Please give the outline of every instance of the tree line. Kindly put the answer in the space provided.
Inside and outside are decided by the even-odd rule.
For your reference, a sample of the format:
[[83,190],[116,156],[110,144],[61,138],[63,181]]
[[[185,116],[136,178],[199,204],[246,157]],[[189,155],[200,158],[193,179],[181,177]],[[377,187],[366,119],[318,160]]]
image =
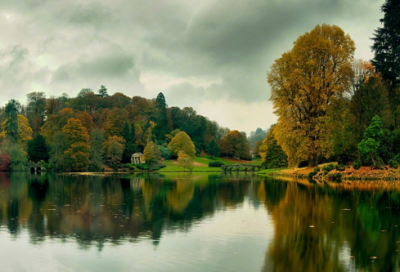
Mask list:
[[212,157],[221,155],[234,157],[249,158],[249,150],[245,133],[240,133],[218,125],[218,123],[198,114],[193,108],[168,107],[165,97],[162,92],[154,99],[148,99],[137,96],[131,98],[118,92],[110,96],[106,87],[102,85],[97,93],[89,89],[82,89],[76,97],[70,97],[66,94],[56,97],[48,97],[42,92],[32,92],[27,95],[27,103],[23,105],[15,100],[10,100],[0,111],[0,171],[11,170],[21,170],[25,168],[28,161],[44,163],[49,169],[60,171],[101,171],[105,164],[116,169],[123,164],[131,162],[131,155],[136,152],[143,152],[147,163],[156,163],[162,159],[177,158],[180,150],[191,158],[207,151]]

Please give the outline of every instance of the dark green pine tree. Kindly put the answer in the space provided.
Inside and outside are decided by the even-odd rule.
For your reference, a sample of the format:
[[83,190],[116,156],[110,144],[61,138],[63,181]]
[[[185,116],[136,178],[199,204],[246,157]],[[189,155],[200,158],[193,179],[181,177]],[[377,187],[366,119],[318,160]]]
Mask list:
[[99,96],[103,97],[107,97],[109,96],[107,90],[107,88],[103,85],[102,84],[99,90]]
[[156,107],[157,111],[156,126],[155,126],[153,131],[154,135],[158,141],[165,141],[165,135],[169,134],[171,131],[171,129],[168,125],[167,106],[166,101],[164,95],[160,92],[157,97],[156,100]]
[[287,156],[280,146],[278,144],[276,140],[273,140],[268,146],[267,152],[266,154],[265,161],[263,165],[266,169],[270,169],[286,167],[288,166]]
[[371,50],[374,52],[374,57],[371,62],[387,83],[389,87],[389,95],[394,98],[394,93],[400,82],[400,8],[400,0],[386,0],[385,4],[381,7],[384,14],[384,18],[380,20],[383,26],[376,30],[372,39],[374,43]]
[[6,136],[11,138],[16,141],[19,137],[18,130],[18,115],[21,108],[21,107],[20,103],[13,99],[7,103],[7,104],[5,108],[5,115],[6,119],[5,124],[5,128]]
[[206,149],[207,154],[212,157],[211,158],[215,156],[215,157],[219,156],[220,152],[220,148],[217,142],[216,142],[213,138],[207,146]]
[[[138,151],[136,150],[138,149],[136,145],[135,144],[133,135],[129,125],[127,121],[126,121],[124,125],[122,135],[126,142],[122,157],[122,163],[130,163],[132,154],[133,154]],[[134,126],[132,123],[132,127],[134,128]]]
[[42,160],[46,162],[48,162],[50,156],[49,155],[49,148],[46,143],[45,139],[42,135],[38,134],[35,138],[27,142],[27,147],[28,159],[34,162],[39,162]]

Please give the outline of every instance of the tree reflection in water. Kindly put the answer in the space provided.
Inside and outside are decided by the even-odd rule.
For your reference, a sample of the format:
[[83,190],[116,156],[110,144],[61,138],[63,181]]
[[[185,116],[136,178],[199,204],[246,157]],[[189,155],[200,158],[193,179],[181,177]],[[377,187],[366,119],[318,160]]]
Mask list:
[[[106,242],[117,245],[125,241],[136,242],[148,238],[155,246],[162,242],[163,233],[172,231],[187,232],[197,223],[214,216],[217,212],[238,209],[245,205],[250,205],[257,209],[264,207],[273,224],[273,238],[266,251],[262,271],[399,271],[400,221],[399,186],[365,186],[360,189],[350,187],[309,186],[253,176],[190,175],[186,176],[140,175],[112,176],[107,177],[54,175],[50,174],[34,175],[22,173],[0,173],[0,228],[5,229],[13,236],[18,238],[22,230],[28,230],[31,243],[39,244],[49,237],[65,241],[73,239],[84,249],[94,245],[101,251]],[[376,256],[377,260],[371,260],[371,256]]]

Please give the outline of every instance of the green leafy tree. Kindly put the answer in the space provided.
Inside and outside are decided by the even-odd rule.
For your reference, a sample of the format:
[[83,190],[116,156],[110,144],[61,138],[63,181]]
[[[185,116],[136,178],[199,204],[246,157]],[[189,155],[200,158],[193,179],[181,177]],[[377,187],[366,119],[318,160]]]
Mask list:
[[57,131],[53,136],[50,145],[50,158],[49,162],[52,169],[58,171],[64,171],[65,169],[65,159],[64,154],[67,150],[69,146],[69,143],[67,138],[65,134],[61,131]]
[[9,138],[4,141],[1,147],[0,153],[6,153],[9,155],[10,159],[10,163],[11,170],[17,171],[21,171],[26,169],[27,163],[27,158],[24,151],[20,145],[11,138]]
[[211,158],[215,156],[215,157],[219,156],[220,150],[219,146],[216,140],[214,139],[213,138],[207,146],[206,149],[207,154],[211,156]]
[[193,158],[196,154],[195,147],[191,139],[185,132],[181,131],[174,137],[168,145],[168,149],[171,151],[171,155],[174,156],[178,156],[179,151],[183,151],[188,155]]
[[100,129],[96,129],[91,132],[90,137],[90,152],[89,159],[90,161],[89,170],[94,172],[101,171],[103,168],[104,161],[103,160],[103,149],[104,135],[102,130]]
[[42,135],[38,134],[35,138],[27,142],[27,147],[28,159],[34,162],[39,162],[42,160],[46,162],[48,162],[49,158],[49,148],[47,144],[46,143],[45,139]]
[[382,121],[381,120],[379,116],[375,116],[372,120],[371,124],[365,131],[363,140],[359,143],[358,148],[361,156],[369,155],[373,163],[373,166],[375,169],[376,165],[376,161],[375,161],[377,154],[378,149],[380,146],[383,135],[384,134]]
[[21,107],[20,103],[13,99],[7,103],[7,104],[5,108],[5,115],[6,119],[5,124],[5,131],[6,137],[9,137],[16,141],[19,140],[18,125],[18,115],[21,108]]

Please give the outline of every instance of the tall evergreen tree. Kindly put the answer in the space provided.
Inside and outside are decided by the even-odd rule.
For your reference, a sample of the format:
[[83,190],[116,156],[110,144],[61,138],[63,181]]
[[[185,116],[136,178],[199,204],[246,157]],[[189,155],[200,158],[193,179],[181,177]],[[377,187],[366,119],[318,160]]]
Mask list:
[[12,98],[7,104],[5,108],[5,115],[6,119],[5,123],[5,127],[6,137],[10,137],[14,140],[18,140],[19,139],[18,126],[18,115],[21,108],[21,107],[20,103],[13,99]]
[[166,140],[165,139],[165,135],[166,135],[171,132],[171,128],[168,125],[167,106],[166,101],[164,95],[160,92],[157,97],[156,100],[157,117],[156,121],[156,125],[154,129],[154,134],[157,140],[162,141]]
[[372,39],[374,42],[372,49],[375,55],[372,61],[371,61],[377,70],[382,76],[389,86],[389,94],[391,98],[400,82],[400,5],[400,0],[386,0],[385,4],[382,7],[382,12],[384,13],[384,17],[380,21],[383,26],[376,30]]
[[107,97],[109,96],[107,90],[107,88],[103,85],[102,84],[99,90],[99,96],[103,97]]

